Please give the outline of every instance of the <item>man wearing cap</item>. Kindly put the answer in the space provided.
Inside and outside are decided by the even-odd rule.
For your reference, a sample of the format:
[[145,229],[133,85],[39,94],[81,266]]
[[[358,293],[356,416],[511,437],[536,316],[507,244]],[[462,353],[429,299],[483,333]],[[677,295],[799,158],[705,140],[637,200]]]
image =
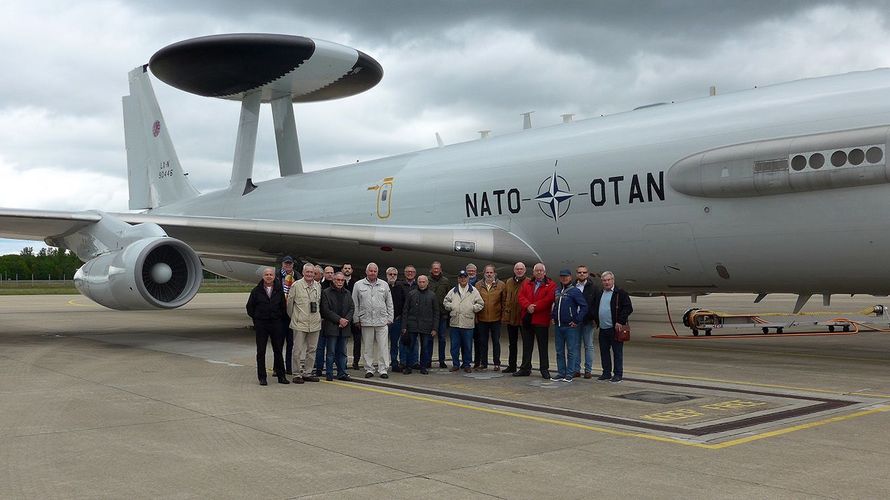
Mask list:
[[576,288],[572,282],[572,272],[568,269],[562,269],[559,274],[560,284],[555,291],[555,301],[552,313],[552,318],[556,327],[555,336],[555,343],[557,359],[557,376],[550,379],[554,381],[572,382],[574,374],[574,368],[579,352],[579,327],[586,316],[588,308],[586,300],[580,290]]
[[[473,333],[476,315],[484,306],[483,300],[476,289],[468,283],[469,277],[465,269],[458,272],[458,285],[449,291],[443,301],[444,309],[450,312],[451,352],[453,364],[451,371],[457,371],[462,367],[466,373],[472,372],[471,363],[473,344]],[[459,364],[462,357],[463,365]]]
[[533,352],[533,342],[537,343],[539,354],[539,367],[542,378],[550,380],[549,365],[549,358],[548,335],[551,318],[551,311],[555,296],[555,282],[546,276],[546,266],[542,263],[536,263],[533,269],[533,279],[525,282],[520,290],[519,301],[523,311],[523,318],[522,339],[523,349],[522,364],[519,369],[513,376],[529,376],[531,372],[531,359]]
[[[283,356],[284,356],[285,372],[288,375],[292,375],[292,359],[294,344],[294,339],[293,332],[290,327],[290,316],[285,312],[283,319],[282,317],[284,341],[285,346]],[[292,284],[301,277],[294,269],[294,260],[292,256],[288,255],[283,258],[281,268],[278,272],[278,276],[281,282],[284,295],[286,297]]]

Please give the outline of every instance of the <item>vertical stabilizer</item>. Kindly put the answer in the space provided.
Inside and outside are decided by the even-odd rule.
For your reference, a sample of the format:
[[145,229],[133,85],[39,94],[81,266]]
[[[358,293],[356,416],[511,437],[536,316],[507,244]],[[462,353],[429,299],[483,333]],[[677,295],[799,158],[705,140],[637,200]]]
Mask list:
[[139,209],[154,208],[199,195],[188,181],[178,159],[151,84],[147,70],[147,64],[134,69],[129,72],[129,83],[130,95],[123,97],[123,108],[128,170],[129,192],[129,208],[134,210]]

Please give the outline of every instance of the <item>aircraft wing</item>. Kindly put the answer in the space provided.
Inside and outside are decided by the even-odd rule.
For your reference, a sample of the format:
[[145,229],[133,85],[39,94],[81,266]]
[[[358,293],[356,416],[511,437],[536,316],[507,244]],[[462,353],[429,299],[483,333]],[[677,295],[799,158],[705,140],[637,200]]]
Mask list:
[[49,238],[69,234],[101,220],[102,216],[92,212],[73,212],[34,210],[0,209],[0,237],[13,239],[32,240],[45,240]]
[[158,225],[170,236],[188,244],[201,256],[215,259],[262,263],[272,263],[285,254],[295,255],[314,262],[331,263],[350,261],[361,263],[375,258],[412,259],[458,258],[462,261],[477,260],[508,264],[520,260],[534,260],[539,257],[522,239],[498,227],[489,225],[449,226],[402,226],[254,219],[240,219],[216,217],[88,212],[74,212],[0,209],[0,237],[17,239],[42,240],[52,244],[99,221],[104,217],[113,217],[131,224],[152,223]]

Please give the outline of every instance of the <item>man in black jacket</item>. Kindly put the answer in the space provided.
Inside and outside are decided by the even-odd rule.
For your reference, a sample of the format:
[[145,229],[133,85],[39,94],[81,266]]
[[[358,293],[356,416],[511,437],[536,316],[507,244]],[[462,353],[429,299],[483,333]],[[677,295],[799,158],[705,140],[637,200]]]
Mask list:
[[350,376],[346,372],[347,361],[346,350],[347,339],[351,334],[351,329],[354,313],[354,305],[351,294],[344,286],[345,276],[341,273],[336,273],[332,282],[332,286],[322,292],[320,310],[322,321],[322,335],[326,340],[326,353],[325,372],[327,381],[333,381],[333,364],[336,359],[337,375],[338,380],[349,380]]
[[[594,318],[600,330],[599,339],[602,367],[602,375],[596,380],[609,380],[613,383],[620,383],[623,378],[623,344],[615,339],[616,328],[626,326],[630,315],[633,311],[629,295],[623,290],[616,287],[614,274],[608,270],[601,274],[602,290],[597,291],[594,300]],[[610,350],[614,353],[614,376],[612,376],[613,366]]]
[[[434,292],[429,289],[429,280],[427,276],[422,275],[417,278],[417,288],[409,292],[405,301],[402,318],[402,334],[407,340],[408,352],[414,351],[416,343],[421,342],[420,374],[427,374],[431,364],[433,341],[439,327],[439,307],[437,298]],[[410,374],[412,368],[409,364],[403,368],[403,374]]]
[[263,270],[263,278],[251,292],[246,305],[247,313],[253,320],[256,335],[257,355],[257,372],[260,385],[267,385],[267,379],[265,361],[266,345],[271,337],[274,358],[273,369],[279,383],[284,384],[290,384],[285,375],[285,369],[282,351],[284,340],[282,317],[286,316],[286,301],[281,282],[275,276],[275,269],[270,267]]

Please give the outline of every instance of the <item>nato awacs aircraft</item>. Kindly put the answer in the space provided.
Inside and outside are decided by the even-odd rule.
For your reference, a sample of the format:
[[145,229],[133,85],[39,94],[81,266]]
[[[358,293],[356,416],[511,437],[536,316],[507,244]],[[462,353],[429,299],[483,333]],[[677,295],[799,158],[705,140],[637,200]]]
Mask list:
[[[339,98],[372,88],[382,77],[381,65],[364,53],[330,42],[288,35],[242,34],[201,37],[169,45],[129,73],[130,94],[123,99],[131,208],[141,213],[68,212],[0,209],[0,237],[39,240],[73,250],[85,263],[74,279],[79,290],[94,301],[114,309],[175,308],[188,302],[199,289],[202,268],[253,283],[258,265],[271,264],[287,253],[315,263],[426,264],[438,258],[448,270],[473,262],[510,266],[517,261],[547,263],[551,269],[579,264],[616,271],[620,285],[635,293],[701,294],[714,292],[797,293],[799,309],[811,294],[890,293],[890,270],[885,266],[890,244],[890,174],[886,159],[890,119],[890,70],[885,69],[797,81],[680,103],[649,106],[618,114],[539,128],[313,172],[303,172],[292,104]],[[194,94],[241,101],[241,114],[229,188],[201,195],[191,186],[179,162],[150,83],[149,71],[165,83]],[[271,105],[281,178],[255,183],[251,180],[259,110],[264,102]]]

